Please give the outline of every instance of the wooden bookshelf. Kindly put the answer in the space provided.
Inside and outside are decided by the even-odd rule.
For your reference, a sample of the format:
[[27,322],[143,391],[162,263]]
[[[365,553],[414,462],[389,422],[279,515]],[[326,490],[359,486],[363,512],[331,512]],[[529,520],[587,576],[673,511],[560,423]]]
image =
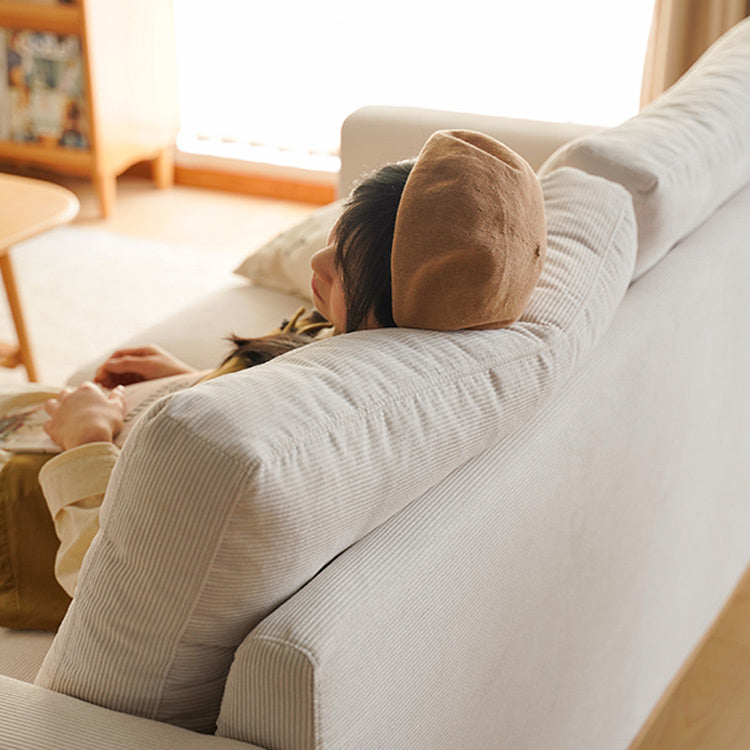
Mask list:
[[178,124],[175,48],[172,0],[76,0],[75,4],[42,4],[19,0],[0,0],[0,28],[14,31],[29,30],[76,36],[80,42],[87,144],[84,148],[0,139],[0,163],[28,164],[63,173],[89,177],[95,185],[103,217],[110,214],[116,196],[116,178],[135,163],[145,161],[151,162],[153,179],[158,187],[169,187],[173,182],[173,153]]
[[78,34],[82,24],[81,6],[77,4],[73,5],[63,4],[37,4],[25,2],[21,0],[3,0],[0,4],[0,18],[5,26],[9,27],[52,32],[60,34]]

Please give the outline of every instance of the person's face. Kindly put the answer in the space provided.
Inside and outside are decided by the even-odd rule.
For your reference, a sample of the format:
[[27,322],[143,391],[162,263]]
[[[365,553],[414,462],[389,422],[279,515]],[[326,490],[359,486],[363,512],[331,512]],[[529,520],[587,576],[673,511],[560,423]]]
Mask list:
[[333,326],[337,333],[346,331],[347,309],[340,269],[336,266],[335,259],[336,247],[330,234],[327,246],[314,254],[311,260],[312,275],[311,286],[316,308]]

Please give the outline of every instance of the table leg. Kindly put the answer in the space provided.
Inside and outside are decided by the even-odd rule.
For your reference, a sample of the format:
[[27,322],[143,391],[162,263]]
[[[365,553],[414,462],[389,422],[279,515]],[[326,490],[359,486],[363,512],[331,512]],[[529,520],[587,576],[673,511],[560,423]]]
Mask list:
[[11,313],[14,323],[19,343],[20,359],[26,370],[30,382],[38,382],[38,377],[31,350],[21,305],[10,255],[10,249],[6,249],[0,256],[0,269]]

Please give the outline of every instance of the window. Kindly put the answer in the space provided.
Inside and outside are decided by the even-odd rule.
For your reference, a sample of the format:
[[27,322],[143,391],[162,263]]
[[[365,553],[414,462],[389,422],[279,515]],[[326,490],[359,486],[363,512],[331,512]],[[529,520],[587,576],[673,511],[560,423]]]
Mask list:
[[320,0],[315,3],[284,0],[175,0],[181,115],[180,147],[188,151],[231,154],[237,157],[335,171],[340,124],[351,111],[366,104],[410,105],[550,120],[615,124],[636,113],[653,0],[631,0],[615,4],[592,0],[539,0],[527,3],[479,0],[463,0],[449,5],[421,0],[385,0],[359,4],[346,0]]

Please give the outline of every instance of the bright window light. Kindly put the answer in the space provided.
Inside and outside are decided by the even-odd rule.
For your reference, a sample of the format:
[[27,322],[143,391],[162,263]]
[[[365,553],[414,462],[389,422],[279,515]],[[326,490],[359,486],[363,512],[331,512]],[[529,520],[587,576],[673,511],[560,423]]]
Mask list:
[[224,143],[251,159],[300,164],[307,158],[317,159],[317,167],[335,169],[341,123],[349,113],[366,104],[408,105],[537,119],[613,125],[637,113],[642,72],[653,0],[630,0],[616,4],[599,0],[538,0],[532,3],[474,0],[447,4],[414,0],[383,0],[367,3],[338,0],[257,2],[248,0],[175,0],[181,116],[181,141],[195,150],[217,151]]

